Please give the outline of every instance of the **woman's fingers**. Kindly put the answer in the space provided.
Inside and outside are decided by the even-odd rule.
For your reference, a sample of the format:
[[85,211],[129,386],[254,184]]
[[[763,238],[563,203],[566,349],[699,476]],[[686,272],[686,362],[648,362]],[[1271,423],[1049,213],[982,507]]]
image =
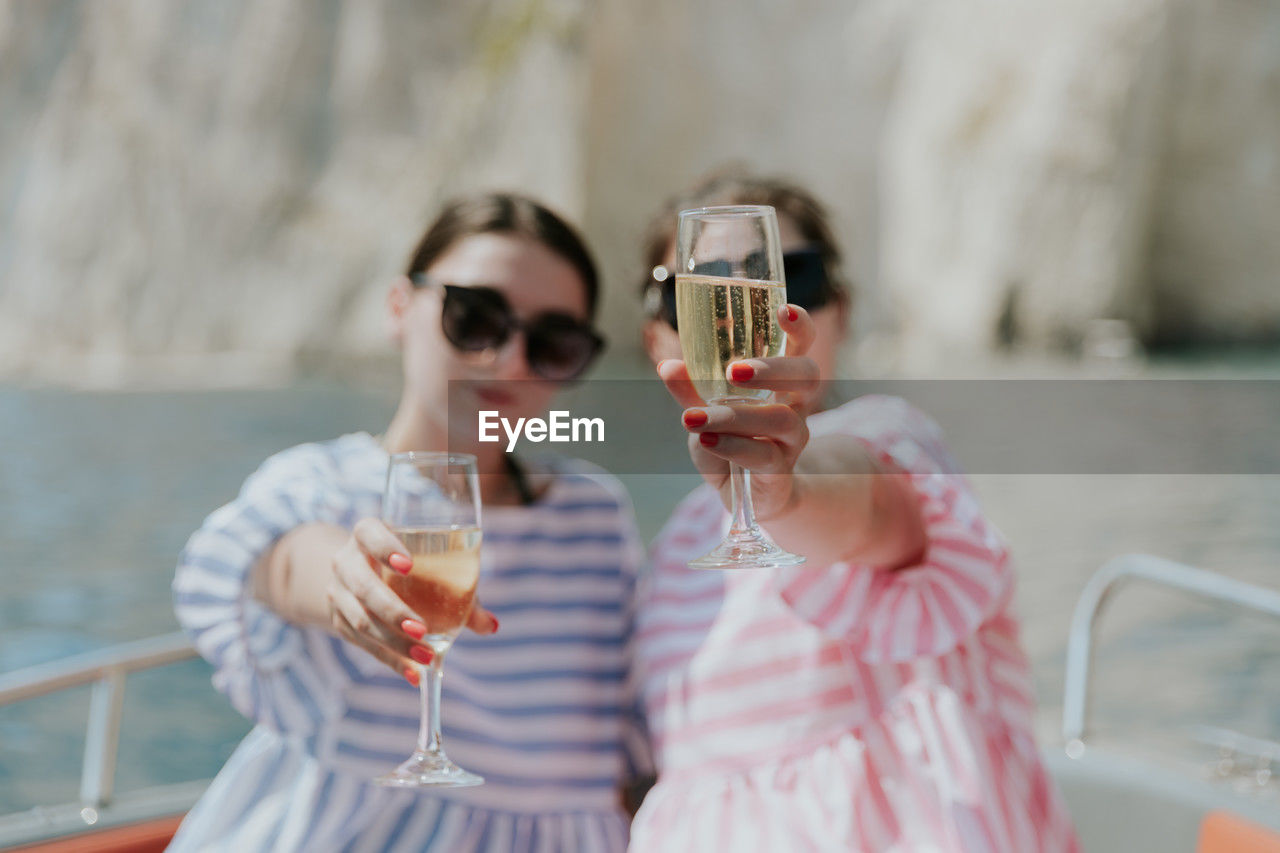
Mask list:
[[[333,557],[333,576],[328,593],[332,626],[338,635],[359,646],[413,683],[418,680],[414,664],[429,664],[433,656],[431,649],[422,642],[427,630],[426,624],[382,578],[388,568],[405,575],[414,565],[399,539],[380,521],[366,517],[355,526],[351,540]],[[468,618],[468,627],[480,634],[492,634],[498,630],[498,619],[477,603]]]
[[[363,518],[353,528],[353,536],[359,548],[375,562],[387,565],[403,574],[407,573],[408,569],[412,562],[407,550],[397,537],[382,521],[372,518]],[[397,555],[403,559],[393,560]]]
[[339,584],[334,584],[329,591],[331,621],[334,628],[340,636],[358,646],[400,674],[414,663],[429,663],[432,657],[432,651],[425,646],[411,642],[405,634],[393,630],[379,620],[364,607],[353,593]]
[[733,462],[750,471],[762,474],[784,474],[790,472],[794,464],[794,457],[777,443],[766,439],[711,433],[702,433],[697,437],[702,450],[727,462]]
[[425,665],[432,657],[431,649],[419,642],[426,633],[426,628],[421,619],[403,600],[390,589],[370,564],[372,559],[353,539],[333,559],[333,580],[329,590],[330,611],[334,627],[340,635],[362,647],[401,674],[405,658]]
[[726,367],[726,376],[734,385],[746,388],[770,390],[779,393],[805,396],[814,392],[820,381],[820,372],[817,363],[806,357],[785,356],[781,357],[749,359],[733,362]]
[[421,618],[384,582],[379,573],[370,569],[362,559],[356,558],[349,552],[344,551],[335,556],[334,563],[335,575],[341,585],[352,593],[364,608],[385,624],[399,626],[407,620],[421,623]]
[[683,421],[686,429],[691,433],[691,453],[700,473],[711,483],[719,483],[727,473],[727,463],[732,462],[759,474],[789,474],[809,438],[808,428],[804,419],[790,407],[780,404],[754,404],[720,404],[686,409]]
[[791,408],[781,404],[718,404],[687,409],[682,416],[685,428],[691,432],[702,434],[714,434],[767,440],[797,452],[808,442],[808,429],[805,420]]
[[696,434],[690,434],[688,443],[690,455],[695,467],[704,480],[717,489],[728,479],[730,473],[727,461],[711,452],[700,443],[700,436]]
[[786,304],[779,309],[778,313],[779,323],[786,336],[786,356],[804,356],[812,344],[816,334],[816,328],[811,318],[805,309],[793,304]]
[[496,633],[499,626],[498,620],[494,614],[483,607],[477,599],[470,613],[467,622],[467,627],[476,633],[484,635]]
[[669,392],[681,407],[686,408],[693,406],[703,405],[702,399],[696,390],[689,376],[685,362],[679,359],[667,359],[660,362],[657,366],[657,373],[664,383]]

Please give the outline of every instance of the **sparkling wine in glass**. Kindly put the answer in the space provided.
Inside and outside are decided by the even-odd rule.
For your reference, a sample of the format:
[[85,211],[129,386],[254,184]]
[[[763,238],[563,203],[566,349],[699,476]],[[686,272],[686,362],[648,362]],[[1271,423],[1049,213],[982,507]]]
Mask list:
[[[707,403],[757,404],[771,400],[772,392],[734,386],[726,377],[726,367],[734,360],[778,356],[785,353],[785,336],[778,323],[778,310],[787,301],[776,212],[771,206],[722,206],[681,211],[678,218],[676,292],[678,326],[684,360],[696,390]],[[689,563],[692,568],[739,568],[795,566],[805,560],[776,546],[757,524],[751,500],[749,472],[731,462],[732,518],[728,534],[713,551]]]
[[383,579],[423,621],[427,629],[423,641],[433,653],[431,665],[417,665],[420,677],[420,724],[417,747],[411,756],[392,772],[377,779],[378,784],[397,787],[457,787],[483,784],[482,778],[455,765],[444,752],[440,727],[440,701],[444,656],[469,617],[474,604],[479,577],[481,536],[479,491],[475,457],[465,454],[410,452],[391,455],[383,501],[383,519],[400,540],[412,558],[413,567],[405,576],[384,567]]

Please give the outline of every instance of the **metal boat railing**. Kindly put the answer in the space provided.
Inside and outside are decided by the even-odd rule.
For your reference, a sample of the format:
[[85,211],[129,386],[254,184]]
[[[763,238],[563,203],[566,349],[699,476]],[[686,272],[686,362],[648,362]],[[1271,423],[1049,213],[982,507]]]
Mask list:
[[[148,638],[0,675],[0,707],[75,687],[92,684],[79,794],[78,815],[82,826],[92,826],[108,819],[139,814],[138,803],[128,799],[122,803],[115,798],[114,783],[126,678],[132,673],[194,658],[197,654],[184,633],[176,633]],[[29,813],[0,819],[0,845],[8,842],[6,829],[29,832],[33,825],[62,823],[78,807],[69,805],[35,810]],[[155,800],[169,808],[189,806],[207,781],[167,788],[167,795],[156,795]]]
[[[1280,619],[1280,592],[1264,588],[1152,555],[1132,554],[1115,558],[1104,565],[1088,582],[1075,608],[1068,637],[1063,715],[1063,734],[1067,755],[1076,759],[1083,754],[1089,723],[1089,705],[1095,625],[1102,607],[1121,586],[1136,580],[1180,590],[1202,599],[1218,602]],[[1219,740],[1229,734],[1237,744],[1236,749],[1248,749],[1256,739],[1216,729]]]

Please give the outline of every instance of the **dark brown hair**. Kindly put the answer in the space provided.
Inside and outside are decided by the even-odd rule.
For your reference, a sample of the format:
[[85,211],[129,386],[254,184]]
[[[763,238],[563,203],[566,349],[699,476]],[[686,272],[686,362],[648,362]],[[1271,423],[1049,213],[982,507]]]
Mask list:
[[679,210],[714,205],[769,205],[794,222],[804,237],[820,253],[832,297],[848,303],[852,294],[841,265],[841,252],[832,231],[825,208],[813,195],[795,183],[782,178],[757,176],[736,165],[711,173],[687,192],[668,200],[662,209],[650,222],[645,232],[643,247],[645,268],[641,291],[647,289],[652,281],[651,270],[662,263],[675,239],[676,218]]
[[574,228],[544,205],[521,195],[506,193],[485,193],[454,198],[446,203],[438,216],[425,232],[411,256],[406,275],[411,279],[428,268],[454,244],[465,237],[488,233],[509,234],[529,238],[546,247],[570,263],[581,277],[587,299],[588,318],[594,318],[598,300],[599,281],[595,264],[584,241]]

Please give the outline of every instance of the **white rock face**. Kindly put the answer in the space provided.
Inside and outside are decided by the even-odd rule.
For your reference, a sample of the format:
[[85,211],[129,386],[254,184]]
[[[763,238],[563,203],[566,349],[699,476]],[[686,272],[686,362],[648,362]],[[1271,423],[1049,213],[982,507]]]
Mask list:
[[1027,5],[1007,0],[805,0],[796,4],[614,0],[498,0],[485,4],[418,4],[400,0],[287,0],[0,4],[0,375],[108,385],[148,376],[234,383],[270,381],[313,359],[391,359],[382,334],[382,296],[427,219],[446,195],[483,188],[515,188],[543,197],[583,223],[606,275],[605,324],[618,350],[634,344],[640,229],[657,203],[710,167],[736,160],[810,184],[831,207],[859,288],[857,329],[879,332],[881,367],[931,368],[1011,341],[1034,348],[1073,347],[1103,318],[1123,319],[1152,341],[1280,337],[1280,5],[1268,0],[1076,0]]
[[1280,241],[1273,237],[1280,209],[1280,7],[1273,3],[1198,3],[1146,0],[1038,5],[984,0],[966,4],[933,3],[920,7],[883,137],[881,288],[893,302],[890,324],[896,326],[907,362],[924,367],[991,347],[1003,338],[1041,346],[1076,346],[1095,318],[1119,318],[1155,341],[1277,339],[1280,335]]
[[381,311],[386,288],[443,197],[483,187],[518,187],[574,212],[581,207],[580,132],[584,83],[579,69],[578,5],[512,2],[449,5],[447,14],[422,14],[419,4],[383,0],[319,3],[303,0],[161,3],[127,0],[117,3],[14,3],[0,9],[0,373],[107,385],[148,375],[179,380],[232,369],[221,381],[237,383],[274,379],[309,356],[386,354]]
[[1000,0],[963,4],[931,3],[918,20],[903,60],[903,71],[883,140],[883,289],[892,296],[903,343],[914,362],[924,363],[1013,341],[1074,344],[1091,318],[1113,316],[1144,323],[1148,304],[1142,285],[1153,213],[1152,200],[1162,144],[1168,73],[1167,0],[1026,5]]
[[1154,207],[1156,212],[1146,275],[1157,336],[1173,341],[1191,339],[1240,340],[1280,338],[1280,4],[1263,0],[1179,2],[1172,20],[1173,47],[1166,145]]

